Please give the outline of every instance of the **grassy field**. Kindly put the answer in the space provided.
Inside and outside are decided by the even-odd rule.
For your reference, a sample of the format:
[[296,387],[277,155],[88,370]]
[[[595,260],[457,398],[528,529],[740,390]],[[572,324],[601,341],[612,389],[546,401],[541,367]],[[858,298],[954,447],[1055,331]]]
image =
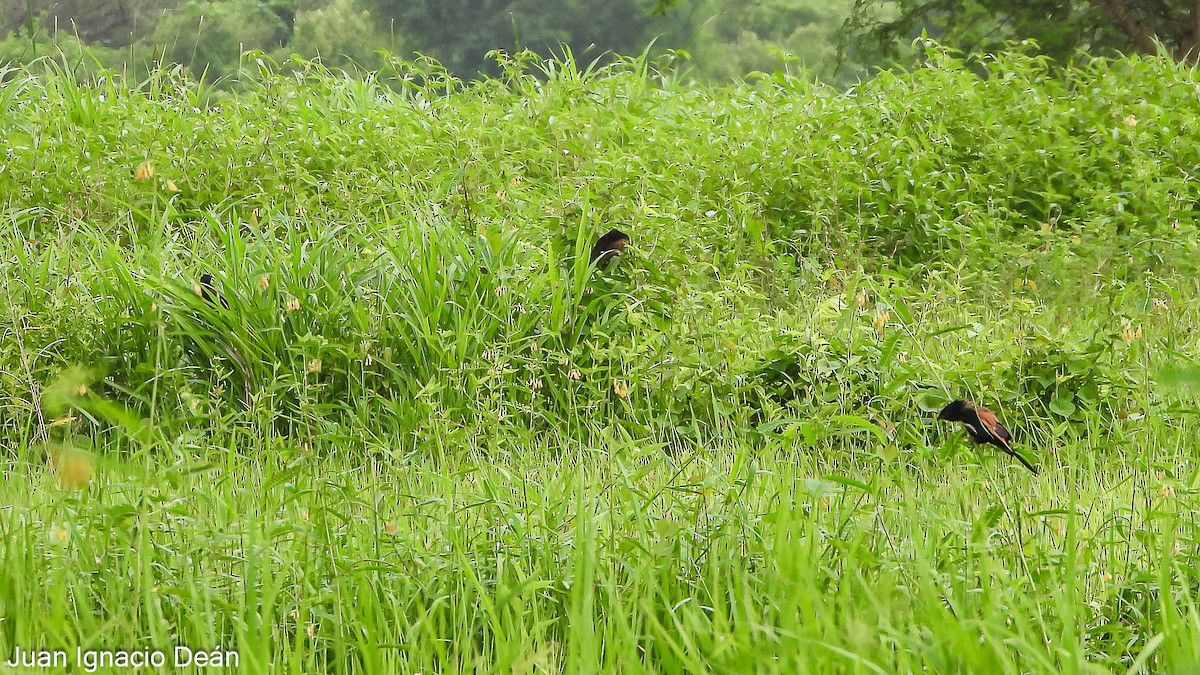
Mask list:
[[[1032,673],[1190,672],[1200,667],[1198,410],[1200,75],[1163,59],[1095,61],[1059,71],[1020,53],[978,63],[932,48],[927,68],[880,76],[845,93],[776,74],[721,90],[686,89],[639,59],[582,74],[568,61],[508,60],[503,78],[464,85],[428,63],[396,63],[370,80],[352,80],[308,64],[247,60],[237,96],[217,96],[171,70],[131,84],[110,73],[81,86],[65,66],[5,74],[0,89],[0,286],[0,558],[0,660],[26,650],[166,650],[236,650],[240,672],[943,672]],[[1038,476],[930,415],[959,396],[997,410]],[[612,226],[631,234],[632,248],[604,270],[588,266],[590,244]],[[205,272],[221,298],[200,297]]]

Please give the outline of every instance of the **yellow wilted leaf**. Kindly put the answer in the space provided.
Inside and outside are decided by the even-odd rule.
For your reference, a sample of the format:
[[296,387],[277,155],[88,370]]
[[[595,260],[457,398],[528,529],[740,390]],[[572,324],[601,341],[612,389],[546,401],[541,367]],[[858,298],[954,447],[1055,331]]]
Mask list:
[[71,446],[61,446],[50,450],[49,459],[51,465],[61,486],[70,489],[83,489],[92,478],[94,471],[91,453]]

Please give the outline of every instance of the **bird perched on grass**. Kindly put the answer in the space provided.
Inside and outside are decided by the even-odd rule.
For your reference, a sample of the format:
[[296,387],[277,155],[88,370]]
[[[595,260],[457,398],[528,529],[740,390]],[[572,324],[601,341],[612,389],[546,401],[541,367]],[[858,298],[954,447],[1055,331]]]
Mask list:
[[612,229],[600,238],[591,251],[590,262],[603,266],[614,257],[620,254],[631,241],[628,235],[616,229]]
[[[226,314],[219,316],[211,316],[194,319],[201,322],[197,327],[203,326],[204,330],[193,330],[191,337],[210,360],[214,353],[210,346],[205,346],[206,342],[218,345],[236,365],[241,374],[244,393],[243,401],[249,408],[251,401],[251,379],[252,373],[245,358],[239,349],[233,346],[237,326],[241,325],[237,317]],[[216,289],[216,281],[212,274],[205,272],[199,278],[198,283],[193,286],[194,293],[214,307],[219,307],[230,310],[228,299]]]
[[203,273],[200,278],[196,290],[197,294],[204,299],[215,306],[218,303],[226,309],[229,309],[229,302],[216,290],[214,277],[208,273]]
[[1036,475],[1039,470],[1018,454],[1011,446],[1011,434],[999,421],[996,415],[986,408],[978,407],[966,400],[955,400],[943,408],[937,415],[937,419],[962,423],[975,444],[991,444],[1001,449],[1016,459]]

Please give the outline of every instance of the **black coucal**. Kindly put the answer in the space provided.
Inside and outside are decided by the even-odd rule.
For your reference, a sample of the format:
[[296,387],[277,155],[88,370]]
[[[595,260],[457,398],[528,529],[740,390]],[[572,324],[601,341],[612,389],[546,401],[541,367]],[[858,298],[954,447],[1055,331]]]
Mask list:
[[990,444],[999,448],[1016,459],[1033,473],[1037,475],[1038,469],[1027,461],[1011,447],[1011,433],[1000,423],[996,415],[986,408],[978,407],[966,400],[955,400],[943,408],[937,415],[937,419],[961,423],[967,430],[972,441],[977,444]]
[[603,266],[610,260],[621,253],[630,242],[628,235],[616,229],[612,229],[607,233],[600,237],[591,252],[590,261]]
[[226,309],[229,309],[229,302],[216,290],[214,277],[210,273],[205,273],[201,275],[196,291],[202,298],[215,306],[218,303]]

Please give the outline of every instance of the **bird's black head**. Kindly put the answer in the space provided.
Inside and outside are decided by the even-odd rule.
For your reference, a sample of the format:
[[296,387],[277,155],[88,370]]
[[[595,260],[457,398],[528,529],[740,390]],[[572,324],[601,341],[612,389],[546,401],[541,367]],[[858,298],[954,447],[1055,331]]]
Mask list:
[[936,419],[950,421],[964,421],[969,413],[975,407],[969,401],[961,400],[955,400],[943,408],[938,415]]
[[594,262],[605,262],[621,252],[630,243],[630,239],[628,235],[616,229],[611,229],[609,232],[601,236],[593,248],[591,254],[591,260]]
[[226,309],[230,308],[228,302],[216,289],[214,277],[210,274],[206,272],[200,276],[198,290],[199,294],[202,298],[215,306],[218,303]]

